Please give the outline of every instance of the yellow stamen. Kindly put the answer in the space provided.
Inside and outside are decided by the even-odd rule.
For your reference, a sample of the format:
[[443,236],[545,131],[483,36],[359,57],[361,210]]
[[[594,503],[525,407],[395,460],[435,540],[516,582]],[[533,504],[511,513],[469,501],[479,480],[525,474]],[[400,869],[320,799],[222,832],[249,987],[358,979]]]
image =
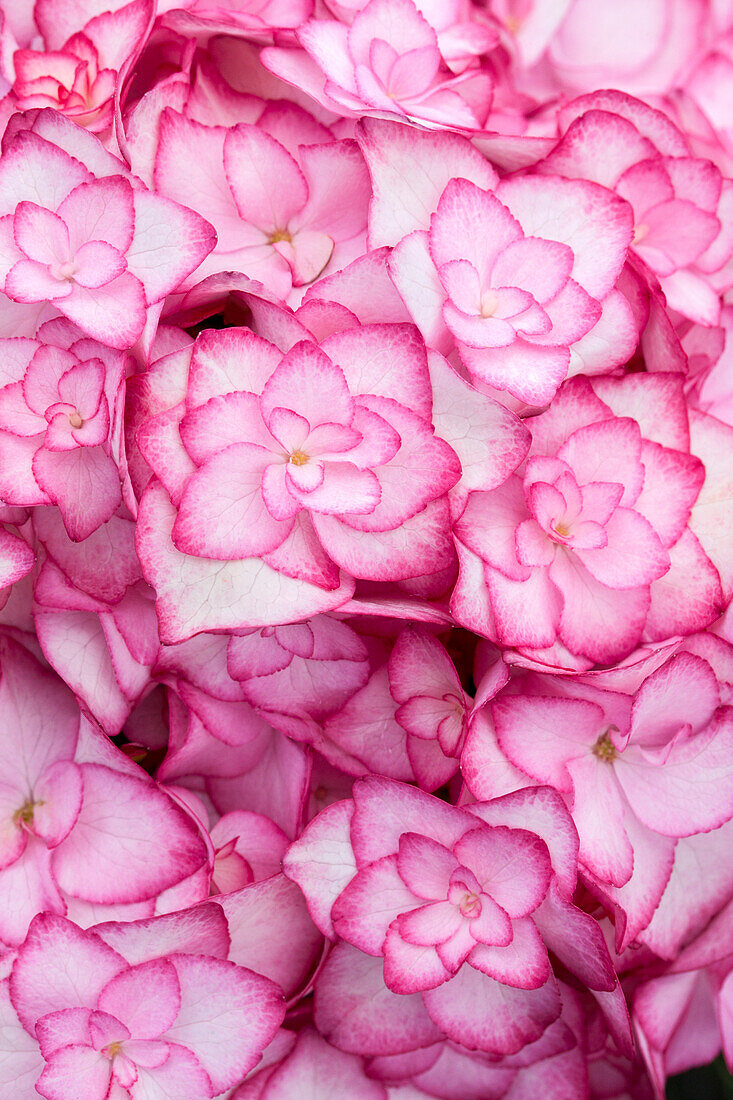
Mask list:
[[34,810],[36,806],[43,804],[29,799],[17,810],[13,816],[13,820],[16,825],[32,825],[34,817]]
[[308,456],[299,450],[292,453],[289,457],[289,462],[297,466],[302,466],[308,462]]
[[618,754],[617,750],[610,738],[608,730],[599,737],[592,750],[594,754],[598,758],[604,762],[610,763],[614,761]]

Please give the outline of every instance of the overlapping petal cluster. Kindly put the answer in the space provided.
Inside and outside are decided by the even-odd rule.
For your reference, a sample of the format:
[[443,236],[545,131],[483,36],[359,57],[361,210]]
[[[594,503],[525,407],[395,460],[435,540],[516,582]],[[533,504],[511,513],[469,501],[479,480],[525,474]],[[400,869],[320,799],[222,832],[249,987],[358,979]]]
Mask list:
[[733,13],[715,0],[142,0],[0,0],[0,1095],[17,1100],[584,1100],[662,1100],[668,1077],[723,1055],[733,1069],[733,632],[732,628],[733,308]]

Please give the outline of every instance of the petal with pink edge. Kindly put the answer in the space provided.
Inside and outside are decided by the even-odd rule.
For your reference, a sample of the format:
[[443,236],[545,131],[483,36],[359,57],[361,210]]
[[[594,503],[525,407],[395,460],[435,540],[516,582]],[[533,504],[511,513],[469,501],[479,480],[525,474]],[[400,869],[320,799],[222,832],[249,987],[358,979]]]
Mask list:
[[422,997],[418,994],[398,995],[385,986],[382,959],[371,957],[341,941],[333,949],[318,976],[315,992],[315,1023],[321,1033],[343,1051],[368,1054],[396,1054],[422,1047],[440,1040],[443,1036],[426,1011]]
[[76,925],[62,917],[49,914],[42,914],[36,917],[14,965],[10,981],[11,998],[21,1023],[32,1033],[36,1020],[48,1013],[67,1008],[95,1007],[98,996],[105,984],[126,968],[125,960],[93,932],[82,932]]
[[295,161],[281,144],[268,134],[248,123],[242,123],[228,132],[224,145],[224,163],[226,175],[241,217],[246,221],[268,233],[287,232],[289,221],[304,207],[308,197],[308,189],[305,179]]
[[531,833],[499,826],[491,828],[480,826],[462,836],[453,849],[457,859],[474,873],[484,889],[512,918],[524,918],[542,902],[553,874],[547,849],[542,840]]
[[123,774],[98,764],[85,764],[83,768],[84,800],[74,829],[53,852],[54,874],[61,889],[72,895],[105,904],[138,901],[155,895],[194,872],[206,859],[205,849],[191,818],[147,778]]
[[397,855],[390,855],[376,861],[358,872],[337,899],[332,908],[332,916],[335,932],[344,939],[370,954],[381,955],[388,927],[397,916],[418,906],[420,902],[405,885],[397,870]]
[[60,1049],[51,1056],[38,1080],[38,1092],[48,1100],[71,1100],[81,1093],[87,1100],[106,1100],[111,1078],[111,1064],[109,1059],[91,1046],[71,1045]]
[[544,985],[550,977],[550,962],[542,937],[532,919],[522,918],[512,922],[513,936],[512,942],[506,946],[492,946],[480,943],[473,948],[467,962],[482,973],[504,984],[525,989],[535,989]]
[[173,1025],[181,1006],[181,994],[176,970],[170,961],[163,959],[155,959],[129,968],[114,977],[102,990],[97,1003],[99,1009],[115,1017],[125,1025],[134,1039],[156,1039]]
[[618,779],[638,819],[649,828],[668,836],[684,836],[717,828],[733,816],[733,711],[726,707],[719,710],[705,731],[692,738],[675,743],[663,763],[644,758],[643,753],[628,750],[619,757],[617,768]]
[[278,1030],[285,1013],[284,997],[280,988],[271,980],[226,960],[182,955],[171,957],[180,985],[181,1004],[175,1023],[166,1030],[166,1037],[190,1050],[211,1079],[215,1094],[232,1087],[259,1062],[262,1052]]
[[432,1020],[454,1041],[493,1054],[513,1054],[529,1043],[536,1041],[560,1013],[561,1007],[557,985],[552,974],[543,986],[530,990],[505,985],[465,964],[458,973],[446,983],[423,994],[426,1007]]
[[154,482],[146,491],[140,506],[136,536],[141,561],[147,578],[155,587],[157,594],[156,608],[162,640],[168,644],[175,644],[203,630],[266,626],[278,622],[291,622],[340,606],[353,596],[354,581],[346,577],[329,579],[321,588],[305,579],[293,579],[255,558],[232,562],[214,561],[182,555],[175,547],[170,536],[176,513],[163,486]]
[[341,1051],[327,1043],[312,1029],[300,1031],[296,1045],[291,1054],[278,1065],[266,1084],[266,1100],[291,1100],[295,1095],[301,1100],[341,1100],[345,1095],[355,1100],[386,1100],[386,1091],[381,1082],[372,1080],[366,1076],[361,1059]]
[[276,549],[286,538],[292,526],[292,519],[275,519],[266,506],[262,490],[263,472],[274,456],[263,447],[248,443],[235,443],[209,459],[189,480],[182,496],[173,530],[173,540],[178,550],[195,557],[221,560],[235,560],[260,556]]

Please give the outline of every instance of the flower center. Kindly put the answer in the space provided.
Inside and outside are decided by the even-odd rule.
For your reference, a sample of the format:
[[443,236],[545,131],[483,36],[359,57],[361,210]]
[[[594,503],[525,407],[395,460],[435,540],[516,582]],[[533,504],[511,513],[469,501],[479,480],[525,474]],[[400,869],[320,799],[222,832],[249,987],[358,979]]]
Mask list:
[[13,822],[19,826],[30,826],[33,824],[35,807],[43,804],[40,802],[36,802],[29,798],[13,815]]
[[277,229],[269,236],[269,243],[273,244],[281,242],[286,242],[290,243],[292,240],[291,234],[285,229]]
[[103,1048],[103,1053],[111,1060],[121,1053],[122,1049],[122,1043],[119,1041],[114,1041]]
[[635,226],[634,235],[632,241],[632,245],[635,245],[643,241],[649,232],[649,226],[643,223],[641,223]]
[[595,756],[603,762],[610,763],[616,759],[618,752],[616,748],[612,742],[608,730],[598,738],[592,750]]
[[77,269],[77,266],[74,261],[69,260],[59,265],[56,272],[56,277],[61,280],[72,281]]
[[297,450],[290,454],[288,461],[296,466],[302,466],[308,462],[308,455],[299,450]]
[[481,912],[481,903],[479,897],[475,894],[467,892],[461,900],[459,905],[459,909],[462,915],[467,918],[473,918],[479,916]]
[[84,425],[84,421],[80,413],[76,410],[69,415],[69,423],[73,429],[79,429]]
[[483,296],[481,303],[481,308],[480,315],[484,318],[490,318],[494,316],[499,305],[499,299],[496,294],[489,292]]

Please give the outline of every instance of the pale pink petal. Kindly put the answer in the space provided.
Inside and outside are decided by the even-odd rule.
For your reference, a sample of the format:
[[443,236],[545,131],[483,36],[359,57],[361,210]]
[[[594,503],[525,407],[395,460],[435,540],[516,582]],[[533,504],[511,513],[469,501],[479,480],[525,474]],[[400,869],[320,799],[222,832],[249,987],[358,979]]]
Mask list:
[[397,870],[397,856],[391,855],[378,860],[359,872],[341,894],[333,906],[332,915],[335,930],[343,938],[371,954],[381,954],[388,927],[399,914],[416,907],[419,902],[403,882]]
[[155,894],[192,874],[205,860],[205,849],[191,818],[147,778],[119,773],[99,764],[84,764],[84,798],[81,812],[74,829],[53,852],[54,875],[64,892],[95,902],[108,903],[137,901]]
[[290,848],[283,862],[285,873],[301,887],[306,897],[312,917],[324,934],[333,935],[333,926],[331,920],[331,906],[357,871],[349,836],[349,829],[353,808],[349,802],[340,802],[326,808],[313,821]]
[[8,274],[5,284],[5,293],[16,302],[31,303],[45,300],[58,301],[71,295],[73,290],[72,284],[65,279],[54,276],[47,265],[31,260],[22,259],[13,266]]
[[[303,506],[318,513],[342,515],[369,515],[376,509],[382,497],[382,490],[377,476],[370,470],[359,470],[349,462],[326,461],[322,478],[314,480],[313,488],[305,488],[299,483],[293,470],[288,465],[286,477],[290,484],[290,491]],[[309,466],[318,464],[308,464],[300,468],[306,471]]]
[[157,302],[175,290],[199,265],[215,246],[217,236],[212,226],[195,212],[152,192],[137,189],[134,193],[135,227],[133,240],[126,252],[129,270],[143,286],[147,305]]
[[229,560],[258,556],[273,550],[282,543],[290,529],[291,523],[273,518],[267,508],[262,493],[263,470],[271,460],[271,453],[256,444],[236,443],[210,458],[203,467],[189,479],[181,501],[173,531],[174,540],[179,549],[193,556]]
[[94,289],[104,286],[123,273],[127,267],[127,261],[125,257],[118,249],[104,241],[93,240],[83,244],[74,257],[74,281],[80,285],[89,288]]
[[110,1060],[90,1046],[72,1045],[58,1050],[47,1063],[38,1081],[42,1095],[49,1100],[69,1100],[80,1093],[90,1100],[103,1100],[107,1097],[111,1074]]
[[499,390],[507,390],[522,401],[532,405],[542,406],[550,403],[562,381],[566,378],[570,361],[570,351],[565,347],[545,347],[520,339],[506,347],[486,348],[473,348],[467,345],[460,348],[461,358],[470,373],[480,380]]
[[361,1059],[343,1052],[328,1044],[311,1028],[300,1032],[294,1049],[288,1057],[281,1061],[267,1083],[266,1092],[267,1100],[288,1100],[295,1095],[301,1100],[340,1100],[345,1094],[354,1100],[385,1100],[384,1086],[378,1081],[372,1080],[366,1076]]
[[11,998],[21,1021],[31,1033],[36,1020],[47,1013],[69,1008],[95,1007],[100,991],[109,980],[126,968],[125,960],[93,932],[83,932],[64,917],[41,913],[34,921],[14,966],[10,986]]
[[85,539],[111,518],[121,502],[120,474],[117,465],[102,447],[86,447],[64,452],[52,452],[41,448],[33,458],[33,471],[40,487],[59,508],[68,534],[75,540]]
[[144,291],[141,282],[128,271],[103,287],[89,289],[75,283],[69,295],[58,299],[59,307],[64,314],[90,336],[116,349],[126,349],[132,346],[143,330],[146,320]]
[[[199,1063],[195,1056],[183,1047],[167,1044],[169,1054],[163,1065],[148,1069],[138,1062],[137,1071],[137,1079],[133,1087],[135,1100],[166,1100],[170,1097],[211,1095],[212,1089],[211,1079]],[[116,1096],[110,1095],[109,1100],[117,1100]],[[119,1100],[125,1100],[123,1095]]]
[[490,273],[496,257],[511,243],[523,237],[521,226],[494,193],[484,191],[466,180],[452,180],[443,192],[436,212],[431,221],[430,242],[430,253],[438,266],[459,259],[470,261],[476,271],[483,289],[490,287]]
[[719,711],[705,732],[673,746],[664,764],[644,759],[641,755],[621,754],[618,764],[618,779],[637,817],[648,827],[668,836],[683,836],[716,828],[729,819],[733,802],[733,779],[730,775],[730,746],[733,741],[733,722],[726,708]]
[[32,202],[22,201],[16,208],[13,224],[13,232],[16,244],[28,259],[47,265],[64,263],[71,258],[69,235],[65,219]]
[[330,423],[350,425],[354,416],[355,408],[344,373],[314,344],[304,341],[296,344],[283,359],[268,381],[262,392],[261,406],[264,419],[268,422],[273,410],[277,407],[293,410],[308,421],[312,430],[319,424]]
[[308,197],[307,184],[295,161],[279,142],[252,124],[243,123],[228,132],[224,145],[224,163],[226,175],[241,217],[262,230],[271,233],[286,231],[290,221],[304,206]]
[[687,722],[695,733],[705,728],[721,702],[718,682],[709,663],[701,658],[689,653],[679,653],[650,675],[641,686],[633,701],[631,734],[634,744],[645,746],[664,745]]
[[495,186],[497,178],[492,166],[464,136],[446,131],[442,133],[407,128],[396,122],[366,117],[358,123],[357,134],[371,173],[374,192],[370,214],[370,244],[372,248],[382,245],[395,245],[415,229],[428,229],[431,214],[451,178],[463,178],[489,190]]
[[320,1032],[343,1050],[370,1054],[393,1054],[415,1049],[440,1040],[443,1035],[426,1013],[421,995],[397,995],[387,988],[384,981],[382,959],[371,957],[341,941],[331,952],[319,976],[315,998],[315,1021]]
[[280,988],[269,979],[226,960],[188,955],[175,955],[170,958],[178,974],[181,1002],[175,1022],[167,1028],[165,1037],[191,1051],[211,1080],[215,1095],[233,1086],[259,1062],[263,1050],[278,1030],[285,1013],[284,997]]
[[604,528],[609,542],[606,546],[596,549],[585,549],[577,547],[575,551],[579,559],[594,578],[610,588],[627,589],[649,584],[663,576],[669,570],[669,557],[654,529],[639,513],[631,509],[618,507]]
[[508,946],[491,946],[481,942],[473,948],[469,957],[469,964],[486,975],[504,984],[525,989],[538,988],[544,985],[550,975],[550,966],[546,948],[534,922],[529,917],[512,921],[513,940]]
[[411,945],[418,946],[439,945],[451,938],[464,922],[463,918],[457,906],[447,901],[438,901],[413,910],[398,917],[396,921],[396,928],[401,938]]
[[562,790],[569,790],[571,781],[566,765],[568,761],[580,755],[594,745],[602,730],[603,712],[600,706],[585,700],[523,695],[502,695],[491,703],[491,711],[499,745],[512,763],[540,782],[550,784]]
[[562,289],[571,275],[574,258],[572,251],[568,246],[555,241],[544,240],[539,237],[526,237],[509,245],[499,254],[491,273],[491,286],[496,287],[517,287],[529,292],[540,305],[553,299]]
[[443,963],[435,946],[415,946],[402,939],[395,924],[388,930],[384,948],[384,982],[388,989],[403,996],[435,988],[450,977],[451,972]]
[[278,445],[263,421],[257,397],[253,393],[241,392],[232,392],[219,396],[215,396],[187,412],[180,424],[180,434],[186,449],[195,462],[199,465],[231,444],[245,441],[272,450]]
[[430,1018],[454,1041],[494,1054],[506,1054],[515,1053],[528,1043],[535,1041],[560,1014],[560,999],[554,977],[550,977],[544,985],[534,990],[518,989],[500,983],[469,966],[464,966],[450,981],[423,994]]
[[569,649],[602,664],[610,664],[631,652],[639,641],[650,603],[649,591],[647,587],[623,590],[609,588],[599,583],[584,567],[574,554],[558,553],[549,569],[552,581],[561,594],[563,602],[560,618],[560,636]]
[[502,181],[497,189],[498,198],[508,206],[526,234],[560,242],[569,246],[574,254],[573,278],[594,298],[600,299],[612,289],[624,263],[633,233],[633,214],[627,203],[605,188],[586,180],[517,175]]
[[439,900],[447,897],[451,875],[459,866],[458,861],[450,850],[429,837],[406,831],[400,838],[397,865],[400,876],[407,887],[418,898],[428,900]]
[[133,192],[128,181],[119,175],[82,184],[70,192],[58,209],[59,214],[69,227],[72,249],[75,254],[87,241],[104,241],[125,254],[133,239],[134,219]]
[[131,967],[115,976],[101,991],[98,1002],[99,1009],[112,1015],[125,1024],[134,1039],[154,1039],[166,1032],[174,1022],[181,1006],[180,989],[176,970],[167,959],[158,959]]
[[526,916],[540,904],[546,893],[552,873],[549,857],[543,841],[528,832],[498,827],[492,828],[479,827],[465,834],[453,848],[458,860],[474,872],[485,893],[489,894],[513,919]]
[[55,847],[66,837],[76,822],[82,805],[83,783],[81,769],[71,762],[61,761],[53,765],[44,773],[34,788],[33,795],[36,804],[33,814],[33,832],[43,839],[50,848]]
[[615,766],[590,752],[567,763],[567,767],[574,784],[573,816],[580,838],[580,859],[599,878],[619,886],[628,881],[632,874],[634,865],[632,848],[623,826],[624,792],[615,773]]

